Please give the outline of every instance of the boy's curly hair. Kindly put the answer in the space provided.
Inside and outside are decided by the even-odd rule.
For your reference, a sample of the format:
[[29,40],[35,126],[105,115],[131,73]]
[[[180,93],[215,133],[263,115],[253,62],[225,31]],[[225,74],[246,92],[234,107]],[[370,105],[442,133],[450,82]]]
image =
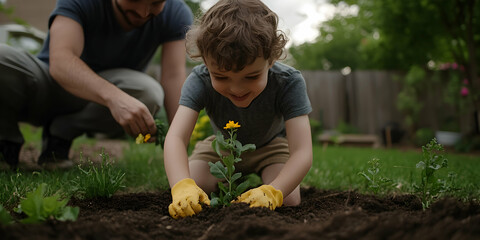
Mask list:
[[259,0],[220,0],[201,17],[197,21],[187,34],[187,51],[192,59],[196,59],[208,57],[214,60],[219,69],[230,71],[241,71],[245,66],[254,62],[256,58],[261,57],[265,58],[270,63],[280,58],[283,54],[285,45],[288,40],[284,33],[277,29],[278,23],[278,16]]

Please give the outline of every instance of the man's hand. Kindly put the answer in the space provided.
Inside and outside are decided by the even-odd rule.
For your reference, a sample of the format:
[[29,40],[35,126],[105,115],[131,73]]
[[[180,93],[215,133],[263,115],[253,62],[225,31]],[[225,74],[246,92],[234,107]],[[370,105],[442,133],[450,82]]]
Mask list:
[[266,207],[272,210],[283,205],[283,195],[280,190],[276,190],[273,186],[269,185],[262,185],[262,186],[250,190],[242,194],[238,198],[235,202],[241,202],[246,203],[250,205],[250,207]]
[[191,216],[198,213],[202,210],[202,203],[210,206],[210,201],[207,194],[200,188],[196,184],[194,180],[190,178],[185,178],[174,185],[171,190],[172,198],[172,202],[169,206],[169,214],[175,219]]
[[155,135],[156,131],[157,131],[154,120],[147,107],[143,103],[131,96],[125,93],[118,97],[113,101],[111,101],[108,105],[114,119],[122,126],[126,133],[135,138],[136,138],[140,132],[144,135],[148,134]]

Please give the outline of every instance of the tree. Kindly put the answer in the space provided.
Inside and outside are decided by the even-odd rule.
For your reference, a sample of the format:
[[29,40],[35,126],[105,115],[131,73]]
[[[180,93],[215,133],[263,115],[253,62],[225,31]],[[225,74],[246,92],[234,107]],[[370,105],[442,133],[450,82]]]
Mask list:
[[[480,79],[479,74],[480,53],[477,48],[480,44],[480,11],[479,0],[414,0],[410,1],[386,0],[330,0],[338,6],[346,4],[358,6],[358,15],[343,17],[339,14],[333,19],[326,22],[319,27],[320,35],[316,42],[293,47],[291,53],[295,58],[298,68],[313,69],[312,63],[316,63],[316,69],[323,69],[317,62],[326,59],[333,66],[346,65],[360,69],[371,69],[408,70],[416,66],[426,69],[441,65],[443,63],[455,63],[459,65],[459,73],[468,83],[470,101],[476,110],[477,133],[479,124],[480,102]],[[346,36],[347,31],[357,37],[347,41],[342,40],[342,36]],[[350,57],[347,59],[339,59],[332,56],[332,52]],[[336,24],[342,22],[349,22],[350,26]],[[340,33],[330,33],[327,29],[333,29]],[[330,42],[324,41],[329,38]],[[305,52],[305,56],[300,55]]]

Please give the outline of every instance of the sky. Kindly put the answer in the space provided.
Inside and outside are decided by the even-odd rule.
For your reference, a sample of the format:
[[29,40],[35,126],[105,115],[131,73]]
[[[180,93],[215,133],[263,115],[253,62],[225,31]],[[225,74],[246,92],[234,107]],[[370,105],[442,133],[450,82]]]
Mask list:
[[[262,0],[272,11],[276,12],[279,17],[279,28],[286,33],[290,40],[287,47],[293,44],[297,45],[306,42],[313,41],[318,35],[318,26],[322,22],[332,18],[335,12],[335,7],[326,0]],[[204,0],[201,5],[203,9],[207,9],[217,2],[217,0]]]

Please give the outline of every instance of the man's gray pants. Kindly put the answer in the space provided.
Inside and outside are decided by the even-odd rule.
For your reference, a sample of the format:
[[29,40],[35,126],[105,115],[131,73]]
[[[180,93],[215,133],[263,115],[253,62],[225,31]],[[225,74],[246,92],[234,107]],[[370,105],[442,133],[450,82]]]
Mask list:
[[[36,126],[42,126],[49,125],[50,134],[63,139],[71,140],[85,133],[103,133],[109,136],[123,135],[123,129],[113,118],[108,108],[99,104],[87,101],[77,97],[64,90],[49,74],[49,66],[45,63],[29,53],[15,49],[0,43],[0,140],[23,144],[24,140],[19,128],[18,122],[26,122]],[[144,103],[153,115],[163,106],[164,91],[156,80],[144,73],[138,71],[122,68],[124,69],[114,69],[98,72],[99,75],[125,92]]]

